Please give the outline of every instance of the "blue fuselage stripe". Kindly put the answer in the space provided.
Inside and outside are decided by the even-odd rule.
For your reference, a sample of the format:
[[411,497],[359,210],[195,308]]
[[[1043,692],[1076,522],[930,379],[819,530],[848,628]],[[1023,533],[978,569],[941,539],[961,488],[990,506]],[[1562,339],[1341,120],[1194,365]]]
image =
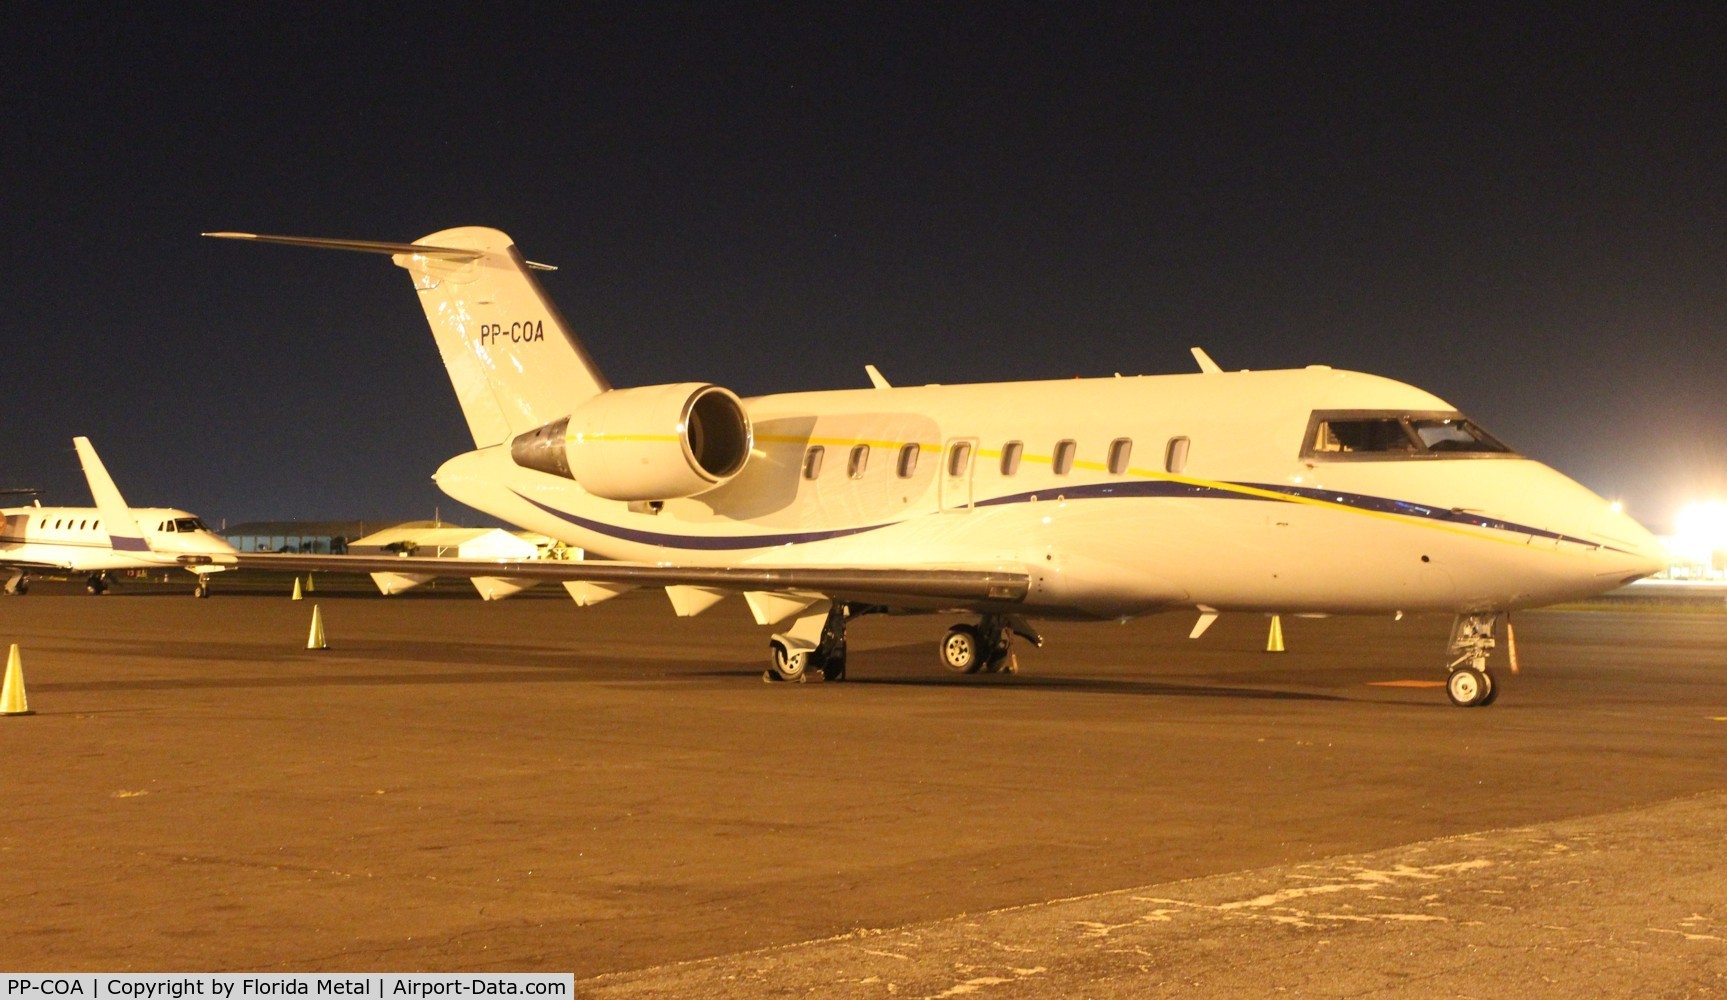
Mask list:
[[[1305,499],[1343,507],[1528,535],[1535,537],[1624,551],[1579,537],[1451,509],[1433,507],[1395,499],[1312,488],[1244,482],[1213,486],[1164,480],[1135,480],[1105,483],[1065,485],[974,501],[973,507],[982,508],[1051,500],[1146,498],[1239,500],[1284,503]],[[860,534],[893,526],[896,522],[811,532],[730,536],[707,536],[665,533],[628,528],[571,514],[517,493],[518,497],[547,513],[582,528],[625,541],[691,550],[740,550],[806,543]],[[1281,494],[1281,498],[1241,492],[1230,487]]]
[[771,547],[832,539],[877,530],[893,523],[811,532],[738,536],[707,536],[674,534],[633,529],[586,518],[563,511],[517,493],[518,497],[541,510],[580,527],[611,537],[636,543],[697,550],[737,550]]

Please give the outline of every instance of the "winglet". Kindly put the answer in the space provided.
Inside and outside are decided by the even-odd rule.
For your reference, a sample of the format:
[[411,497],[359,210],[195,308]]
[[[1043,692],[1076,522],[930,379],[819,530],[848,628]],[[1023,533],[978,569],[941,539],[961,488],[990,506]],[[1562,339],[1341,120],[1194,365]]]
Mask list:
[[889,382],[873,364],[866,364],[864,367],[869,378],[874,388],[879,389],[887,389],[892,387]]
[[136,521],[88,438],[80,436],[74,438],[74,443],[99,513],[107,529],[113,549],[120,552],[149,552],[151,549]]
[[1202,372],[1208,374],[1219,373],[1223,371],[1203,349],[1199,347],[1189,348]]

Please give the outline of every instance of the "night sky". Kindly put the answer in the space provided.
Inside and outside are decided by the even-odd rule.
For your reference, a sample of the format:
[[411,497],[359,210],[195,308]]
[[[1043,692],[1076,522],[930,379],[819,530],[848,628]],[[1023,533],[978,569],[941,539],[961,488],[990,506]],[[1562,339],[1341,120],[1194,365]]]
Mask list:
[[1201,344],[1225,367],[1262,369],[1319,363],[1382,374],[1435,391],[1525,453],[1556,466],[1663,531],[1679,504],[1727,489],[1727,6],[1558,4],[1541,14],[1453,4],[1261,4],[549,5],[428,4],[337,14],[335,5],[93,8],[13,4],[6,13],[1,182],[7,252],[2,485],[43,486],[47,503],[89,503],[70,437],[90,435],[131,503],[180,505],[212,520],[444,517],[483,521],[438,493],[428,476],[471,442],[405,273],[379,258],[199,239],[206,229],[406,241],[455,224],[503,228],[530,258],[561,267],[541,279],[615,385],[711,380],[743,394],[864,386],[868,361],[901,384],[1194,371],[1187,347]]

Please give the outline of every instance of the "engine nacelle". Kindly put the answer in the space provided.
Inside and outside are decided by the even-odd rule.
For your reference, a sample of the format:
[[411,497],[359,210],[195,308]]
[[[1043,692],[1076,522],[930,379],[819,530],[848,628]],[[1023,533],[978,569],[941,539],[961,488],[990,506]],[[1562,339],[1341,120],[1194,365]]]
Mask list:
[[742,470],[753,445],[752,428],[739,398],[727,389],[704,383],[679,384],[608,390],[583,403],[570,416],[516,436],[511,443],[512,458],[520,466],[576,480],[589,493],[612,500],[649,501],[694,496],[725,483]]

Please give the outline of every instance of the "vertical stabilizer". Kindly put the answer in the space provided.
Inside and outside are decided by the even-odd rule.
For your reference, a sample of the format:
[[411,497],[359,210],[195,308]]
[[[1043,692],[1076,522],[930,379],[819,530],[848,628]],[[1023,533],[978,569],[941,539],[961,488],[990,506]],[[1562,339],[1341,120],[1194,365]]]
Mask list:
[[485,227],[461,227],[430,234],[416,244],[477,251],[477,257],[465,260],[425,254],[395,254],[393,261],[409,272],[478,446],[497,444],[568,415],[576,406],[610,387],[552,302],[543,292],[529,265],[505,233]]
[[89,440],[81,436],[73,439],[96,506],[109,536],[112,548],[118,552],[147,552],[152,551],[131,512]]
[[532,274],[534,269],[549,269],[526,261],[505,233],[485,227],[460,227],[436,232],[410,244],[233,233],[208,233],[204,235],[302,246],[388,254],[410,274],[477,447],[493,446],[568,415],[576,406],[611,387]]

